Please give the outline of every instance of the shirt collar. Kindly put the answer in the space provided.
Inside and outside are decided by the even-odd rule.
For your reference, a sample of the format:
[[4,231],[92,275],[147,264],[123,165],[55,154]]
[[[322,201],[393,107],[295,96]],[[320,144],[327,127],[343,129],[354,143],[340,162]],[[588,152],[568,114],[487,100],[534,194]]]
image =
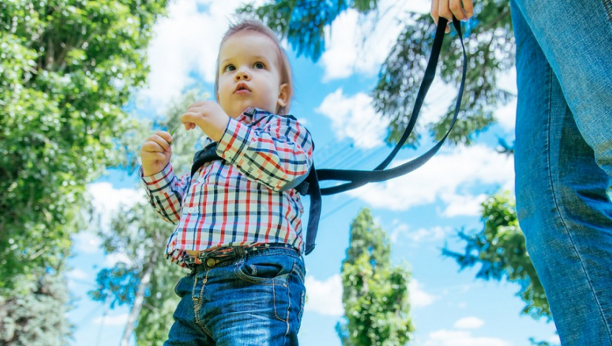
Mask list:
[[267,116],[272,115],[272,113],[258,108],[252,107],[248,107],[236,120],[247,123],[250,123],[258,120],[262,118]]

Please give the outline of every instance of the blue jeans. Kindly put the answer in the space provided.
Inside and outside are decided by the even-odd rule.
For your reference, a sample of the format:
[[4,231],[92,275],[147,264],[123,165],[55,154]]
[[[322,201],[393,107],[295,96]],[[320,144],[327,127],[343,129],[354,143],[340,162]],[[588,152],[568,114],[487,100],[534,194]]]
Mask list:
[[517,48],[516,58],[518,93],[515,157],[517,211],[520,224],[527,240],[528,251],[546,292],[561,341],[564,346],[612,346],[612,204],[606,190],[610,187],[612,174],[612,0],[512,0],[511,5]]
[[201,257],[202,264],[195,266],[191,274],[182,278],[175,287],[175,293],[182,298],[174,314],[175,321],[170,330],[168,339],[163,346],[202,346],[206,345],[229,346],[287,346],[298,345],[298,334],[305,301],[304,266],[302,257],[293,248],[284,246],[276,247],[249,248],[239,247],[214,251]]

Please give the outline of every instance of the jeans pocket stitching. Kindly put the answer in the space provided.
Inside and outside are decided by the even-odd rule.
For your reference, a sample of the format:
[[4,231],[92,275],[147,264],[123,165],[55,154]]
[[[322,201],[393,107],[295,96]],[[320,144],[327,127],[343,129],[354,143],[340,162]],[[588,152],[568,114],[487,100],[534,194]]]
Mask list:
[[238,264],[234,270],[235,273],[238,278],[251,283],[265,285],[274,285],[274,278],[263,278],[253,277],[245,273],[244,273],[243,269],[246,264],[242,263],[243,264]]
[[274,312],[277,319],[287,324],[287,328],[289,328],[289,314],[291,303],[289,288],[289,286],[286,282],[279,286],[283,286],[287,291],[287,301],[286,318],[284,319],[279,316],[278,312],[277,295],[277,288],[279,285],[274,284],[272,285],[273,295],[273,300]]

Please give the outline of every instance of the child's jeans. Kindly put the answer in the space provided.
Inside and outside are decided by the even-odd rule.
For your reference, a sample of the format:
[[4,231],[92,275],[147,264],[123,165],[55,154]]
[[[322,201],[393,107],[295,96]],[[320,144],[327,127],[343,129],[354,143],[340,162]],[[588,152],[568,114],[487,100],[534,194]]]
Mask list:
[[279,244],[270,244],[270,246],[254,248],[236,247],[217,250],[200,257],[202,263],[194,267],[191,274],[182,278],[175,287],[175,292],[181,300],[174,314],[175,322],[169,331],[169,337],[163,346],[202,346],[206,345],[229,346],[260,346],[299,345],[297,336],[305,303],[304,264],[301,255],[291,247]]

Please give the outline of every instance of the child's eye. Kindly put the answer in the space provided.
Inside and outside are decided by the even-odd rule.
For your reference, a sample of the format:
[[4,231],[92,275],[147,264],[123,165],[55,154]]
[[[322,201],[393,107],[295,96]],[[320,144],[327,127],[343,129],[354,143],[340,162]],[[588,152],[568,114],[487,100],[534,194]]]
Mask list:
[[224,72],[227,71],[234,71],[236,69],[234,65],[230,64],[229,64],[225,66],[224,71]]
[[265,67],[265,65],[263,63],[259,62],[258,62],[254,64],[254,67],[257,69],[264,69]]

